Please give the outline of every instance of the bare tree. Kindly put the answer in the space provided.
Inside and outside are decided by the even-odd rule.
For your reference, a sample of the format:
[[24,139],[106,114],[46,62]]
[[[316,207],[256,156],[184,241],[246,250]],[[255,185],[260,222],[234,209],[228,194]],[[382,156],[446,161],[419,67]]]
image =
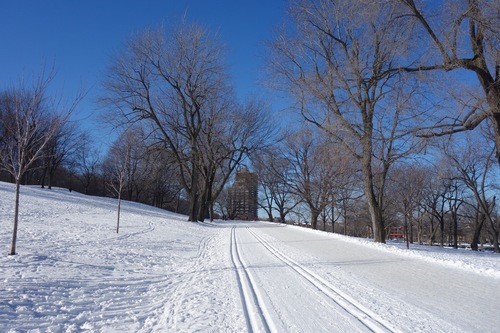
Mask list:
[[87,133],[82,133],[79,137],[79,144],[75,152],[75,156],[73,156],[72,167],[73,171],[76,175],[78,181],[83,188],[84,194],[95,194],[95,186],[100,176],[101,168],[101,159],[99,150],[94,145],[91,139]]
[[332,201],[332,197],[334,173],[334,169],[328,143],[320,137],[314,135],[310,129],[305,129],[296,133],[288,139],[289,159],[293,168],[290,185],[293,193],[302,199],[307,206],[310,212],[310,220],[312,229],[316,229],[319,216]]
[[271,166],[274,160],[274,156],[268,152],[264,152],[254,157],[252,163],[257,174],[259,178],[259,184],[260,188],[258,202],[258,206],[265,211],[268,217],[268,221],[274,222],[274,199],[278,181],[280,180],[274,175],[273,169]]
[[249,156],[267,145],[267,141],[273,133],[272,122],[269,116],[267,104],[257,99],[253,98],[240,105],[233,103],[216,114],[212,114],[207,122],[207,127],[202,130],[202,139],[200,145],[200,151],[201,161],[200,166],[203,183],[200,188],[202,195],[202,204],[198,218],[201,220],[208,215],[213,221],[213,205],[224,188],[230,177],[246,156]]
[[414,92],[402,73],[394,67],[395,60],[406,48],[405,27],[394,20],[399,14],[397,6],[388,2],[356,0],[339,2],[328,0],[302,1],[293,1],[291,12],[295,30],[290,33],[283,32],[273,45],[274,54],[271,65],[277,81],[284,89],[293,93],[304,119],[328,134],[337,142],[341,142],[360,162],[363,177],[364,193],[368,204],[375,241],[385,243],[384,208],[384,188],[387,174],[394,161],[408,153],[413,143],[411,136],[411,126],[417,117],[411,112]]
[[182,188],[179,182],[179,178],[177,174],[177,170],[171,156],[162,149],[155,146],[149,146],[144,158],[143,163],[148,167],[144,171],[145,175],[142,179],[141,186],[145,195],[145,202],[157,207],[168,209],[179,213],[179,199]]
[[[338,221],[343,221],[343,233],[347,235],[349,222],[356,223],[356,221],[351,221],[349,214],[353,202],[363,197],[362,179],[359,172],[360,168],[359,163],[340,143],[331,142],[332,146],[330,154],[332,157],[332,161],[334,169],[332,208],[332,215],[336,212]],[[333,226],[334,216],[332,216],[332,232],[334,232]]]
[[477,244],[479,239],[479,235],[484,219],[492,226],[495,251],[498,252],[498,231],[495,227],[495,206],[496,202],[495,187],[492,181],[491,172],[491,162],[495,151],[494,147],[490,147],[489,151],[478,150],[477,146],[487,146],[487,144],[481,144],[479,139],[474,140],[469,136],[466,141],[466,144],[456,148],[447,149],[446,153],[451,162],[452,166],[456,169],[458,175],[457,179],[463,183],[473,194],[479,209],[480,218],[478,222],[471,245],[472,250],[478,250]]
[[258,103],[248,103],[242,106],[235,102],[235,98],[227,79],[226,71],[223,61],[223,48],[217,38],[198,25],[182,22],[177,28],[170,30],[166,35],[164,29],[148,30],[130,41],[121,55],[115,60],[105,84],[108,94],[101,100],[113,109],[114,120],[123,123],[143,122],[151,130],[150,137],[155,138],[174,159],[182,187],[187,195],[190,206],[189,211],[189,221],[203,220],[230,175],[245,156],[261,144],[269,124],[267,110]]
[[472,251],[478,251],[482,233],[486,224],[486,216],[482,212],[480,204],[475,201],[473,197],[472,199],[466,201],[464,206],[461,211],[462,216],[464,220],[466,226],[469,226],[472,232],[471,233],[469,240]]
[[396,186],[397,197],[401,203],[401,211],[404,217],[404,224],[405,236],[407,243],[407,248],[409,248],[409,244],[413,242],[413,226],[416,222],[418,243],[422,243],[422,225],[418,218],[423,200],[427,194],[428,183],[430,180],[430,172],[429,168],[421,165],[410,164],[408,165],[403,165],[393,170],[393,181]]
[[423,208],[430,217],[429,224],[430,222],[429,233],[429,244],[433,246],[439,230],[440,237],[439,242],[442,247],[444,246],[445,238],[445,220],[446,216],[449,212],[447,208],[447,202],[448,194],[451,189],[452,183],[449,178],[435,174],[428,186],[427,192],[428,194],[425,198],[423,204]]
[[78,135],[76,123],[66,122],[53,136],[51,140],[47,144],[41,160],[43,171],[42,169],[41,187],[44,188],[46,180],[49,189],[52,188],[53,177],[58,168],[65,164],[70,163],[70,159],[74,156],[77,149],[80,144],[80,135]]
[[465,190],[463,186],[458,179],[454,178],[455,179],[451,179],[451,190],[447,199],[449,210],[449,219],[450,223],[449,232],[448,242],[451,247],[452,244],[455,249],[459,248],[458,247],[458,242],[459,220],[459,213],[460,207],[464,204],[465,200]]
[[499,243],[500,233],[500,216],[498,212],[498,206],[496,206],[496,197],[493,197],[489,205],[491,207],[492,211],[491,215],[488,221],[491,222],[486,224],[485,229],[489,232],[490,239],[493,244],[494,250],[496,253],[500,253],[500,247]]
[[[398,69],[410,72],[433,72],[465,70],[475,75],[483,94],[473,99],[465,105],[462,111],[456,115],[446,115],[435,124],[422,130],[421,135],[428,136],[449,134],[476,128],[484,120],[491,122],[494,132],[494,138],[497,158],[500,164],[500,3],[495,0],[451,0],[431,1],[395,0],[404,7],[399,20],[406,22],[412,30],[410,34],[413,40],[417,41],[407,54],[408,64],[401,63]],[[463,75],[452,77],[467,83],[471,81],[469,76]]]
[[33,83],[31,87],[22,82],[19,87],[3,93],[0,98],[0,120],[1,124],[0,145],[0,167],[11,175],[15,182],[16,187],[15,196],[15,204],[13,230],[10,255],[16,255],[16,247],[19,218],[20,187],[21,181],[26,172],[39,160],[43,158],[48,144],[67,121],[70,115],[76,106],[78,99],[68,107],[64,107],[56,100],[47,96],[47,90],[53,78],[52,74],[45,76],[42,72]]
[[267,212],[269,221],[274,222],[273,212],[277,211],[279,218],[279,222],[286,223],[286,216],[302,201],[293,196],[290,185],[292,176],[291,173],[291,165],[290,160],[283,156],[282,149],[277,146],[270,148],[256,155],[252,162],[259,177],[259,181],[261,188],[261,199],[259,206]]
[[122,193],[130,181],[134,168],[132,158],[133,151],[136,140],[135,132],[131,129],[128,129],[117,139],[111,147],[104,167],[108,185],[117,197],[117,217],[116,232],[119,233],[121,207]]

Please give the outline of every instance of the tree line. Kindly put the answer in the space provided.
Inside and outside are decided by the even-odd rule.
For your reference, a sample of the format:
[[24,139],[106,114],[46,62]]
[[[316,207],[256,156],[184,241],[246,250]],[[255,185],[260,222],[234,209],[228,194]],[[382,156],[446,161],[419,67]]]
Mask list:
[[[384,183],[384,207],[383,214],[386,239],[394,239],[411,243],[458,247],[469,246],[476,251],[486,244],[497,252],[500,227],[500,217],[496,199],[498,191],[498,167],[494,156],[495,148],[486,136],[488,129],[483,129],[482,135],[468,135],[463,138],[436,140],[425,156],[418,156],[394,162],[386,173],[381,165],[374,169],[373,176],[377,184]],[[312,130],[308,125],[289,136],[279,144],[268,148],[252,160],[260,181],[259,205],[268,221],[303,225],[315,229],[358,237],[373,237],[373,229],[363,185],[363,175],[360,163],[343,149],[342,144],[330,141],[328,137]]]
[[[373,1],[293,0],[289,5],[287,21],[269,43],[268,70],[268,90],[286,93],[289,112],[299,116],[300,121],[284,123],[272,115],[270,104],[261,97],[250,97],[243,101],[238,100],[228,73],[225,49],[219,36],[200,25],[184,21],[169,29],[163,27],[146,29],[129,39],[110,64],[98,103],[105,117],[119,132],[118,138],[105,153],[99,152],[89,136],[70,118],[79,99],[63,108],[47,91],[54,76],[41,74],[29,87],[26,83],[0,94],[0,178],[17,184],[17,194],[21,183],[67,187],[87,194],[106,195],[138,201],[186,214],[191,222],[224,215],[226,190],[236,169],[244,165],[254,170],[260,178],[260,207],[270,221],[307,221],[313,227],[347,234],[372,237],[378,242],[404,234],[406,240],[455,245],[467,235],[473,248],[487,237],[498,251],[499,224],[495,177],[500,159],[499,15],[498,1],[482,0],[429,2],[408,0]],[[14,255],[18,201],[17,197],[12,251]]]
[[[430,138],[450,135],[485,126],[495,147],[495,156],[500,163],[500,69],[500,25],[498,1],[479,0],[431,2],[408,0],[373,1],[297,0],[290,3],[289,24],[284,25],[271,46],[270,69],[275,87],[290,93],[302,118],[330,140],[342,146],[359,165],[364,200],[369,214],[373,236],[376,242],[385,242],[387,228],[388,182],[391,171],[398,162],[417,157],[424,152]],[[481,205],[482,214],[488,215],[488,206]],[[311,210],[312,217],[318,213]]]

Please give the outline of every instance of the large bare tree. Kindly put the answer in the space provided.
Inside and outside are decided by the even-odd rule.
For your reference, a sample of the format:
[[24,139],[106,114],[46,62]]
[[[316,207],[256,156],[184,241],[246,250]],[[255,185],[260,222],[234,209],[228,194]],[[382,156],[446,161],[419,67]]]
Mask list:
[[[420,134],[425,136],[444,135],[476,128],[483,120],[488,120],[493,125],[497,159],[500,164],[500,2],[496,0],[442,0],[438,1],[406,0],[394,0],[403,7],[399,20],[404,21],[411,30],[403,30],[409,33],[414,43],[405,57],[407,63],[401,61],[399,69],[410,72],[423,72],[442,73],[451,71],[460,73],[450,78],[470,84],[473,80],[466,72],[473,74],[478,80],[473,84],[478,87],[482,92],[462,105],[456,114],[448,114],[438,120],[436,124],[424,129]],[[446,79],[445,74],[440,77]]]
[[162,28],[146,31],[131,39],[112,65],[106,82],[107,94],[102,100],[113,111],[114,119],[122,123],[142,122],[150,131],[150,137],[156,139],[174,159],[183,188],[189,202],[189,221],[203,220],[231,174],[244,157],[263,142],[269,122],[261,103],[247,103],[242,106],[237,103],[226,73],[222,43],[199,25],[182,22],[175,28],[166,31]]
[[385,243],[384,222],[384,189],[388,170],[395,160],[408,152],[412,145],[411,136],[411,123],[418,117],[410,112],[414,91],[401,72],[394,69],[395,61],[406,49],[407,42],[403,24],[397,27],[398,6],[388,2],[358,0],[354,1],[342,1],[324,0],[306,1],[293,1],[290,11],[294,30],[282,32],[273,44],[274,55],[271,60],[271,66],[277,82],[285,90],[292,92],[304,119],[328,134],[334,141],[342,143],[360,163],[363,176],[364,192],[369,209],[375,241]]
[[19,219],[20,187],[23,176],[36,162],[44,157],[47,152],[46,148],[56,134],[67,121],[79,100],[79,97],[69,106],[64,107],[58,101],[47,94],[48,88],[53,78],[52,74],[47,76],[41,73],[30,86],[23,81],[19,86],[0,94],[0,168],[10,174],[15,182],[16,187],[15,194],[15,204],[13,230],[10,255],[16,255],[17,234]]

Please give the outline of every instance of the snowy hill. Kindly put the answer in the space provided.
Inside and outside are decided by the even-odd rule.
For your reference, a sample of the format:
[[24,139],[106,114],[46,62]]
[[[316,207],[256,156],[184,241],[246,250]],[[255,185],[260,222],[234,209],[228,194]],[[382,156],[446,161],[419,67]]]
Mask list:
[[[206,256],[203,267],[210,267],[214,241],[209,241],[216,230],[185,222],[187,218],[146,206],[128,202],[123,203],[120,234],[116,234],[116,200],[105,198],[89,197],[62,189],[44,190],[33,187],[22,187],[21,192],[21,212],[16,256],[7,256],[11,238],[14,186],[0,182],[0,282],[0,332],[23,332],[38,329],[51,332],[112,331],[128,332],[157,330],[161,332],[162,327],[172,327],[176,321],[192,321],[191,325],[207,325],[219,316],[210,314],[232,304],[221,304],[213,310],[212,298],[200,296],[194,303],[189,300],[190,294],[196,295],[213,286],[217,282],[217,275],[204,281],[198,280],[198,289],[183,288],[192,277],[186,277],[195,267],[196,261]],[[183,309],[191,318],[176,317],[176,308],[183,306],[197,306],[195,313],[188,308]],[[207,294],[216,295],[216,291]]]
[[[219,222],[212,224],[187,223],[186,217],[135,203],[123,202],[120,233],[116,233],[116,199],[91,197],[61,189],[46,190],[35,187],[22,187],[17,256],[8,256],[11,235],[14,193],[13,185],[0,182],[0,332],[189,332],[200,331],[231,332],[258,331],[248,297],[244,297],[246,288],[254,289],[256,306],[263,319],[265,331],[341,331],[343,327],[324,321],[299,319],[304,323],[302,329],[291,322],[294,309],[284,313],[285,305],[292,303],[303,282],[299,282],[287,291],[280,291],[281,285],[269,289],[266,275],[276,280],[276,269],[306,268],[301,262],[309,263],[321,250],[319,239],[342,247],[355,246],[347,253],[371,251],[392,259],[386,262],[397,270],[401,262],[409,261],[431,265],[430,271],[445,272],[451,268],[454,280],[472,281],[484,278],[494,288],[500,284],[500,255],[423,247],[410,251],[403,249],[290,226],[285,227],[263,223],[234,224]],[[451,328],[455,331],[464,331],[474,323],[475,318],[467,318],[461,325],[446,321],[433,326],[434,314],[427,316],[425,306],[420,319],[413,321],[407,304],[394,305],[390,299],[370,301],[380,293],[376,290],[366,293],[359,301],[386,320],[387,311],[391,311],[396,331],[446,331]],[[352,273],[319,260],[307,268],[318,269],[310,276],[320,276],[333,286],[333,279]],[[303,245],[316,250],[316,254],[307,254],[294,245],[312,237],[317,240]],[[283,257],[281,264],[271,263],[264,246],[274,255]],[[354,298],[363,287],[349,286],[350,293],[347,299]],[[362,325],[349,323],[354,331],[365,331],[361,319]],[[276,238],[284,230],[291,230],[283,241]],[[246,228],[249,233],[233,231],[235,225]],[[258,244],[263,250],[253,251],[249,245]],[[285,265],[285,258],[293,255],[296,259]],[[280,273],[279,279],[288,280],[289,273]],[[305,300],[305,294],[299,293],[299,301]],[[250,285],[245,286],[246,277],[240,272],[245,272]],[[296,280],[307,278],[303,272]],[[349,284],[345,280],[334,285]],[[351,282],[360,277],[350,276]],[[492,326],[500,323],[497,317]]]

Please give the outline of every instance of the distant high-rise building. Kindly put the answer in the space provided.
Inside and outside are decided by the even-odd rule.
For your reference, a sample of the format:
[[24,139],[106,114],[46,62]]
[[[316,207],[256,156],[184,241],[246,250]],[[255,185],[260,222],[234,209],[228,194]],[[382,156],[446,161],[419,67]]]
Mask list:
[[257,201],[258,185],[258,178],[257,174],[250,172],[246,169],[242,169],[237,172],[233,186],[228,190],[228,210],[230,219],[239,220],[256,220],[258,207]]

